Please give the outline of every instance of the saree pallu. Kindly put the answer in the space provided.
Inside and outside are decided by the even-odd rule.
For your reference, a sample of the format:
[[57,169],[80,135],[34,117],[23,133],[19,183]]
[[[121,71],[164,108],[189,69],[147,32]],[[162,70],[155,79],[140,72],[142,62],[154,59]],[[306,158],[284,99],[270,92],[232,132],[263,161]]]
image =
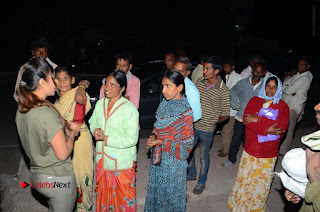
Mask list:
[[97,195],[96,206],[96,212],[105,211],[136,211],[137,204],[136,201],[136,183],[135,176],[136,178],[135,167],[135,162],[133,162],[132,168],[126,171],[105,171],[103,165],[103,159],[100,159],[97,165],[96,172],[96,191]]
[[227,204],[230,209],[234,212],[237,211],[241,212],[248,211],[265,211],[265,205],[269,194],[270,188],[272,182],[276,157],[270,158],[257,158],[248,154],[247,152],[243,151],[235,182],[233,187],[232,192],[228,199]]
[[[78,122],[78,124],[82,124],[79,138],[75,142],[72,156],[73,168],[75,174],[77,185],[77,200],[76,211],[79,212],[92,211],[93,206],[94,202],[93,195],[93,173],[94,169],[93,164],[93,146],[92,136],[87,126],[83,121],[84,120],[84,116],[91,109],[90,98],[87,93],[87,102],[83,105],[78,105],[75,101],[75,97],[76,91],[78,87],[72,89],[62,96],[56,101],[54,105],[58,111],[59,111],[63,118],[70,122]],[[77,110],[77,105],[80,110]]]

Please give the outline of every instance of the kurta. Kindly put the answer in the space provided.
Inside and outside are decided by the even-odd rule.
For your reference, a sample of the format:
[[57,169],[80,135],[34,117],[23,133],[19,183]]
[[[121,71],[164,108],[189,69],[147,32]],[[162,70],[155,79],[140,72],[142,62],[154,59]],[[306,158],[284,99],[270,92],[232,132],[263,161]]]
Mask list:
[[97,195],[96,206],[96,211],[136,211],[136,198],[135,179],[136,175],[135,170],[136,153],[137,155],[136,145],[138,141],[139,129],[138,131],[139,114],[133,103],[122,96],[113,106],[111,109],[107,110],[109,99],[105,98],[99,100],[96,105],[93,113],[89,121],[91,133],[93,133],[96,128],[100,128],[104,131],[105,139],[104,141],[97,141],[96,146],[96,159],[97,163],[96,174],[96,191]]
[[156,112],[156,121],[154,125],[154,132],[157,138],[162,139],[161,151],[162,153],[160,166],[152,165],[152,160],[150,160],[149,182],[144,211],[155,211],[159,212],[164,211],[185,211],[186,203],[186,191],[187,159],[192,149],[194,140],[193,131],[193,127],[192,110],[187,101],[184,97],[183,99],[173,100],[168,101],[164,99],[159,106]]
[[[92,137],[88,128],[86,124],[82,120],[80,135],[77,140],[75,140],[72,158],[73,167],[76,178],[77,186],[77,211],[88,211],[92,210],[93,202],[93,154]],[[66,93],[57,100],[54,105],[60,113],[66,120],[70,122],[74,122],[76,104],[75,99],[75,94],[78,87],[76,87]],[[91,109],[90,98],[87,93],[87,100],[84,113],[86,114]],[[81,122],[79,119],[77,122]]]
[[100,99],[96,104],[95,108],[91,117],[88,121],[90,125],[90,130],[93,135],[95,128],[100,128],[104,131],[105,141],[97,141],[96,146],[96,153],[97,151],[96,159],[97,163],[103,157],[105,171],[125,171],[131,169],[133,161],[136,161],[137,157],[137,152],[136,145],[138,141],[139,133],[138,125],[139,121],[139,113],[135,107],[130,101],[123,97],[121,97],[113,106],[108,116],[106,117],[107,112],[108,98]]

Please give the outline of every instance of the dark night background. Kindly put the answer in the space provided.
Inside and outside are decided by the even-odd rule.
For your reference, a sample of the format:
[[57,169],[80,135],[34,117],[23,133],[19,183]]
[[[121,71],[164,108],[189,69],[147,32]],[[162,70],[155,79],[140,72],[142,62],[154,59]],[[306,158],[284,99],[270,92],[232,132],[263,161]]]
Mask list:
[[258,1],[248,0],[240,1],[230,0],[204,1],[144,1],[106,1],[102,2],[88,1],[63,1],[31,1],[32,3],[25,1],[18,2],[14,1],[6,2],[2,8],[2,29],[3,45],[1,57],[4,65],[0,72],[17,72],[22,64],[31,57],[30,48],[30,41],[37,35],[42,35],[48,38],[50,45],[49,58],[57,64],[78,64],[80,59],[80,46],[86,46],[89,64],[86,69],[78,72],[103,74],[114,69],[114,62],[113,55],[117,49],[126,48],[132,51],[134,58],[134,65],[156,59],[164,59],[165,50],[180,48],[193,61],[197,61],[199,54],[204,53],[211,55],[232,56],[236,59],[236,70],[239,72],[248,65],[248,58],[250,54],[259,53],[270,62],[270,71],[281,76],[290,66],[295,64],[297,56],[306,55],[312,59],[312,72],[317,78],[318,74],[314,71],[319,69],[316,44],[320,34],[319,21],[320,6],[319,1],[302,1],[298,3],[290,1]]

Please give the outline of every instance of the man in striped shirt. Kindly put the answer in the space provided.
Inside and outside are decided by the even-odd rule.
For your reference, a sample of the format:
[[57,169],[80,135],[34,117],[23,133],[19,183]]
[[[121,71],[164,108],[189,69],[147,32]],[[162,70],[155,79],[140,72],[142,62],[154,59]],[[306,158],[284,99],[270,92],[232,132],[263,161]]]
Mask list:
[[192,192],[196,194],[201,194],[204,190],[207,178],[207,175],[210,163],[210,148],[212,141],[216,124],[224,121],[229,118],[230,110],[230,94],[229,90],[221,78],[218,74],[221,72],[222,66],[218,57],[210,56],[204,60],[203,77],[197,80],[196,85],[200,93],[200,99],[202,112],[202,116],[200,120],[194,124],[194,144],[193,153],[191,153],[191,159],[188,168],[187,180],[196,180],[197,175],[195,161],[194,152],[199,140],[200,143],[200,155],[201,167],[197,185]]

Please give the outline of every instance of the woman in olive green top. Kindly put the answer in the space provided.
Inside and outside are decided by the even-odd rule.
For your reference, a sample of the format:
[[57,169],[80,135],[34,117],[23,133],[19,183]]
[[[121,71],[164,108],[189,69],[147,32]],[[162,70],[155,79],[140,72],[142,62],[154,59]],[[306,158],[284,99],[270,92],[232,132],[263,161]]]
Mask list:
[[40,193],[48,198],[49,207],[49,211],[57,211],[62,212],[73,211],[76,198],[76,183],[71,161],[70,156],[73,148],[74,138],[80,131],[80,125],[66,122],[50,102],[45,99],[49,96],[53,96],[56,88],[52,78],[53,74],[52,67],[42,58],[34,58],[28,64],[23,74],[17,91],[18,99],[18,110],[16,114],[16,122],[18,131],[23,148],[30,161],[30,167],[31,175],[30,177],[31,187],[35,189]]

